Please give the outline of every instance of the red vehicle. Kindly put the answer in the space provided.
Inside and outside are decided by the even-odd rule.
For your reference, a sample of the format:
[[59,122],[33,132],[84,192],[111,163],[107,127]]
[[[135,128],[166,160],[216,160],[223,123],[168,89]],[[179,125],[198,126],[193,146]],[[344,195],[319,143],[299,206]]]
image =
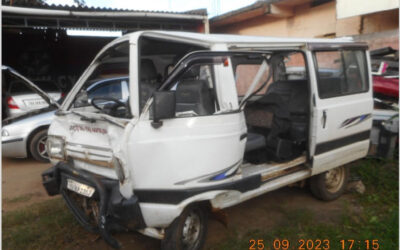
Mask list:
[[399,85],[398,54],[398,50],[395,50],[390,47],[378,49],[370,52],[372,65],[373,83],[373,88],[375,96],[377,96],[383,99],[392,100],[397,102],[399,95]]

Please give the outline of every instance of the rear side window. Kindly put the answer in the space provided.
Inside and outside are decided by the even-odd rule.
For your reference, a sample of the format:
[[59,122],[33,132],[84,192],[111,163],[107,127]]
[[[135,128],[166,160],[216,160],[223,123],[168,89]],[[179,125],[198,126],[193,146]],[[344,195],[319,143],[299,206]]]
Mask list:
[[316,66],[318,82],[318,91],[320,99],[353,94],[360,93],[368,91],[368,78],[365,51],[359,50],[342,50],[338,51],[323,51],[315,52]]

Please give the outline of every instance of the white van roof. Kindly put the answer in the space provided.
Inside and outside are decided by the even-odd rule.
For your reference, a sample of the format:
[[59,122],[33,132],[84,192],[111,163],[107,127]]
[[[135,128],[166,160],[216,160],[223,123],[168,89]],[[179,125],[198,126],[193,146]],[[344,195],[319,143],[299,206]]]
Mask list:
[[171,31],[147,30],[149,31],[139,31],[126,34],[114,40],[108,44],[99,52],[97,56],[103,53],[107,49],[116,44],[125,41],[129,41],[136,43],[138,38],[144,36],[167,40],[173,40],[179,42],[191,43],[207,47],[211,47],[214,45],[225,45],[230,48],[244,49],[251,48],[261,48],[265,46],[278,47],[284,46],[289,47],[297,47],[306,45],[311,47],[318,48],[332,47],[332,48],[344,46],[359,47],[367,48],[367,44],[358,42],[356,44],[351,37],[336,38],[332,39],[324,38],[294,38],[278,37],[256,36],[233,35],[229,34],[209,34],[189,32]]
[[277,42],[290,43],[317,43],[330,42],[328,43],[337,42],[353,42],[353,39],[350,37],[329,39],[317,38],[294,38],[280,37],[258,36],[237,35],[227,34],[209,34],[189,32],[169,31],[149,31],[143,33],[145,34],[150,33],[167,35],[176,37],[180,37],[190,39],[213,43],[273,43]]
[[176,39],[209,44],[214,44],[221,43],[233,45],[234,44],[254,44],[279,43],[292,44],[321,43],[354,43],[353,39],[350,37],[336,38],[332,39],[324,38],[295,38],[279,37],[257,36],[234,35],[228,34],[209,34],[189,32],[171,31],[164,31],[151,30],[147,31],[140,31],[127,34],[117,39],[118,40],[124,40],[128,37],[148,36],[155,37]]

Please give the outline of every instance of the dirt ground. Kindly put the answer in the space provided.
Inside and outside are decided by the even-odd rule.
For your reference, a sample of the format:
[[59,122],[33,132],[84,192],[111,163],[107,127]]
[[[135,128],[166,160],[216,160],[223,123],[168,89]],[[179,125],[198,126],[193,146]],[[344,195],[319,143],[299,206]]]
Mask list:
[[16,159],[2,158],[2,211],[5,212],[19,208],[33,203],[42,201],[50,198],[47,194],[41,183],[41,173],[52,165],[40,163],[32,159]]
[[[246,233],[253,230],[265,230],[272,229],[276,226],[284,219],[288,212],[303,209],[313,214],[313,218],[321,222],[338,222],[341,216],[344,204],[352,204],[356,207],[352,195],[347,194],[337,200],[330,202],[324,202],[314,199],[306,188],[291,188],[287,187],[263,195],[231,208],[224,210],[228,216],[228,227],[223,226],[222,224],[214,220],[210,220],[207,240],[206,245],[206,249],[214,249],[215,244],[227,240],[228,236],[234,233],[241,237]],[[30,204],[50,199],[41,184],[41,173],[51,165],[36,162],[31,159],[2,159],[2,189],[3,213],[23,207]],[[115,236],[122,244],[122,249],[159,249],[159,241],[150,238],[137,233],[122,233]],[[84,245],[78,244],[74,246],[70,246],[67,248],[80,249],[112,249],[96,236],[88,233],[87,237],[92,238],[90,245]]]

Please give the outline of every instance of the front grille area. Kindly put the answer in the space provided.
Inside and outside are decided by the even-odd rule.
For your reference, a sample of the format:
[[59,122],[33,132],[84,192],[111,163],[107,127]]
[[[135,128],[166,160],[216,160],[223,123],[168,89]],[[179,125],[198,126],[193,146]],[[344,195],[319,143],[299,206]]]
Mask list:
[[65,151],[67,157],[71,157],[85,162],[100,166],[112,168],[112,163],[113,153],[111,149],[102,147],[98,147],[89,145],[85,145],[66,142]]

